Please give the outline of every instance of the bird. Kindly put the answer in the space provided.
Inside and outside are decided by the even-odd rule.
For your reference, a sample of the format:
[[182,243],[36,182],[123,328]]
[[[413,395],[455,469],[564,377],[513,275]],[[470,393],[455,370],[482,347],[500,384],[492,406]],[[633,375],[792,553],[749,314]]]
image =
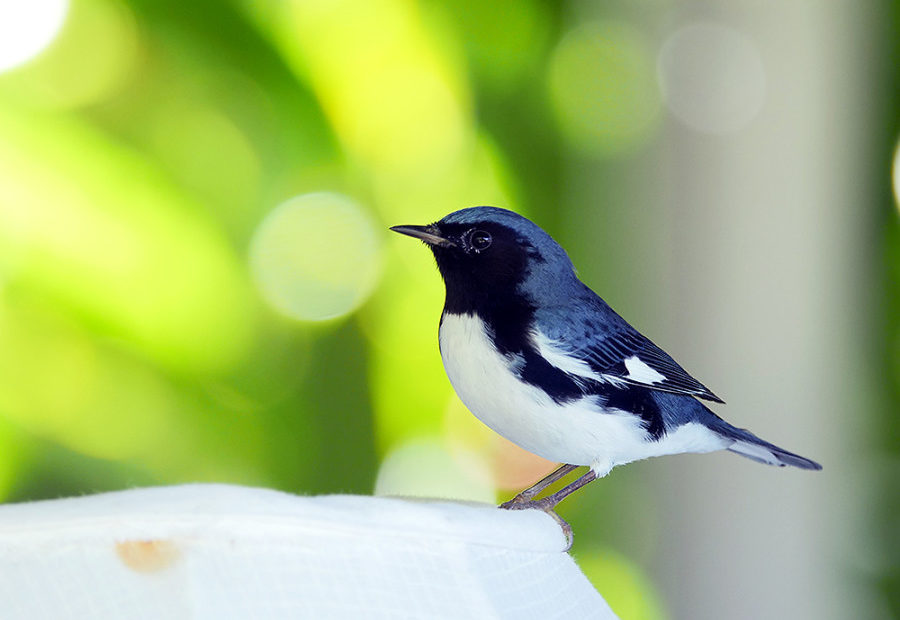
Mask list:
[[[447,376],[463,404],[488,427],[530,452],[561,465],[557,470],[500,506],[509,509],[537,508],[551,513],[562,499],[620,465],[656,456],[726,450],[765,464],[820,471],[819,463],[785,450],[723,420],[701,401],[724,404],[723,400],[683,369],[673,358],[627,322],[580,279],[566,251],[538,225],[515,212],[498,207],[478,206],[456,211],[431,224],[392,226],[392,231],[418,239],[430,248],[447,290],[439,325],[439,350]],[[590,469],[570,484],[539,500],[536,496],[583,465]]]

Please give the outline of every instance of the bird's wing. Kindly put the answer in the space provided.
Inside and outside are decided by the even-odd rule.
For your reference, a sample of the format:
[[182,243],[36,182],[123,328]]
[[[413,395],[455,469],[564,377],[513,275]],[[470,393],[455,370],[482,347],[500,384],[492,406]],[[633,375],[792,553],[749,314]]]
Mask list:
[[670,356],[605,306],[611,316],[555,317],[551,320],[537,322],[535,334],[535,342],[541,355],[553,365],[570,374],[585,380],[620,385],[636,385],[660,391],[693,396],[707,400],[723,403],[725,402],[689,374]]

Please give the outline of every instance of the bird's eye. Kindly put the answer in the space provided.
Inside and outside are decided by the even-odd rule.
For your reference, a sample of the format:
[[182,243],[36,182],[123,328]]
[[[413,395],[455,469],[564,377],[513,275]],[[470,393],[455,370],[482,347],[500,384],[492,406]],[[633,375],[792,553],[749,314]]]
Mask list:
[[479,252],[488,248],[492,242],[492,237],[488,232],[480,230],[474,230],[470,236],[470,246],[474,251]]

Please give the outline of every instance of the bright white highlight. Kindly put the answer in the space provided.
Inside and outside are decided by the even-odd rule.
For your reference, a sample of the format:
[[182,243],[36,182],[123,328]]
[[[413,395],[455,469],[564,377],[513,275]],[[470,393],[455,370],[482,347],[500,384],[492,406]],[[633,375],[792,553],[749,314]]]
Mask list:
[[895,150],[892,171],[893,190],[896,204],[900,209],[900,143],[898,143],[897,149]]
[[8,70],[29,60],[42,51],[55,37],[61,28],[68,9],[68,0],[9,0],[0,2],[0,71]]
[[759,51],[751,40],[736,30],[715,23],[694,23],[679,29],[666,40],[661,49],[657,62],[660,85],[666,105],[673,115],[690,128],[704,133],[727,134],[738,132],[745,127],[757,116],[765,100],[766,77]]

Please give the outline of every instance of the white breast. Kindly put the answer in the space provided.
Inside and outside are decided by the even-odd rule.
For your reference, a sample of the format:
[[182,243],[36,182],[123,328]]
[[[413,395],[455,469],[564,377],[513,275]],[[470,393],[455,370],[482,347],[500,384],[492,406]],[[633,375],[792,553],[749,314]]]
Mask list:
[[553,401],[543,390],[520,381],[513,372],[520,360],[499,354],[493,345],[482,320],[474,315],[445,314],[439,332],[442,359],[450,381],[463,403],[487,426],[527,450],[555,462],[591,466],[602,476],[613,466],[652,456],[682,452],[704,452],[724,448],[729,443],[700,424],[688,424],[658,441],[651,441],[638,417],[618,410],[598,407],[595,397],[586,397],[561,405]]

